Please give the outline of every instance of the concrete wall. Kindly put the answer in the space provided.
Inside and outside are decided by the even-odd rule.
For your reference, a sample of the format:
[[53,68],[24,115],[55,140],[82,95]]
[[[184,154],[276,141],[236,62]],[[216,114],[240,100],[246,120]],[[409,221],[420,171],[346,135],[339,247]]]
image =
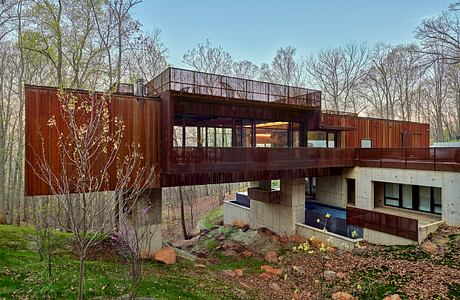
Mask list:
[[360,239],[353,239],[329,232],[324,232],[323,230],[306,225],[305,224],[297,223],[296,226],[296,233],[301,236],[308,238],[313,238],[320,241],[325,242],[330,242],[331,246],[336,247],[339,249],[347,250],[352,249],[356,247],[356,243],[360,242],[364,239],[358,238]]
[[304,223],[305,219],[305,178],[298,178],[300,179],[282,180],[280,182],[281,199],[279,203],[268,203],[252,200],[250,200],[250,206],[251,206],[249,219],[251,228],[258,228],[265,227],[279,234],[284,234],[291,235],[295,233],[295,223]]
[[316,199],[321,202],[334,206],[341,207],[345,207],[347,198],[342,195],[344,187],[342,186],[345,185],[346,187],[346,182],[342,181],[342,176],[328,176],[324,177],[316,177]]
[[136,205],[129,214],[125,216],[132,226],[136,226],[137,235],[140,239],[141,256],[145,258],[150,257],[158,250],[162,248],[162,194],[161,187],[157,189],[149,189],[139,196]]
[[[460,226],[460,173],[451,172],[429,171],[380,168],[365,168],[357,167],[352,169],[348,169],[342,176],[342,180],[345,181],[345,178],[354,178],[356,181],[356,207],[366,209],[374,209],[374,182],[390,182],[394,183],[416,185],[434,187],[441,187],[442,213],[442,219],[449,225]],[[342,184],[343,189],[341,193],[342,199],[346,199],[346,185]]]
[[374,244],[391,246],[394,245],[415,245],[419,242],[408,239],[396,236],[381,232],[365,228],[363,228],[363,237],[366,241]]
[[250,208],[234,203],[230,201],[225,201],[224,204],[224,224],[232,224],[235,220],[239,220],[244,223],[246,224],[250,224]]

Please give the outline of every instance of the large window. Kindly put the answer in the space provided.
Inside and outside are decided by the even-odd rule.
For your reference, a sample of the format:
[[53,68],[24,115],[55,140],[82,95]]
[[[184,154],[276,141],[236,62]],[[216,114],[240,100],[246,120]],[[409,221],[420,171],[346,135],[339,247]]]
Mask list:
[[384,188],[384,205],[391,206],[437,214],[442,214],[441,197],[441,189],[436,187],[431,187],[410,185],[406,185],[391,183],[385,183]]
[[227,118],[197,115],[174,115],[173,138],[173,147],[274,147],[278,148],[291,147],[300,147],[306,144],[301,138],[304,127],[303,123],[279,121],[271,121],[247,119]]

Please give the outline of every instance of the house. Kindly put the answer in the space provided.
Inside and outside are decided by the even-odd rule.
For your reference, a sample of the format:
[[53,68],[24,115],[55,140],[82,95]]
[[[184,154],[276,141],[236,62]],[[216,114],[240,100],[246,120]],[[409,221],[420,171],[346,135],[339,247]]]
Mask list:
[[[321,110],[321,91],[174,68],[169,68],[145,85],[140,93],[113,93],[109,109],[110,117],[120,116],[125,120],[126,128],[125,141],[139,144],[147,167],[158,166],[158,179],[150,188],[156,191],[164,187],[247,181],[252,183],[247,193],[239,194],[236,199],[225,203],[225,223],[231,223],[237,219],[255,228],[266,227],[280,234],[325,235],[321,228],[327,223],[328,233],[334,236],[337,244],[349,244],[360,238],[379,244],[409,244],[421,241],[442,223],[460,226],[460,148],[429,148],[429,124],[357,117],[358,115]],[[59,107],[56,89],[48,87],[26,86],[26,158],[33,163],[33,153],[42,145],[36,134],[37,123],[42,128]],[[49,189],[29,168],[26,172],[26,196],[49,195]],[[46,136],[44,144],[44,153],[55,153],[56,137]],[[161,192],[150,193],[150,200],[161,206]],[[87,97],[88,91],[71,91],[79,97]],[[156,235],[154,248],[161,246],[161,237]],[[150,225],[161,228],[161,220]],[[279,181],[279,188],[273,188],[273,184]]]

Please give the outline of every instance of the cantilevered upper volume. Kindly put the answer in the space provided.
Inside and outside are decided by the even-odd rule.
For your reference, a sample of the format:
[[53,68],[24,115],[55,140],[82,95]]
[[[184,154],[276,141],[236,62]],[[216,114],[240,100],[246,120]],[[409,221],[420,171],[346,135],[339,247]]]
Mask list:
[[147,84],[147,93],[151,95],[157,95],[165,91],[176,91],[193,94],[230,98],[275,103],[299,106],[317,109],[321,109],[321,91],[253,80],[194,71],[176,68],[168,68],[163,72]]

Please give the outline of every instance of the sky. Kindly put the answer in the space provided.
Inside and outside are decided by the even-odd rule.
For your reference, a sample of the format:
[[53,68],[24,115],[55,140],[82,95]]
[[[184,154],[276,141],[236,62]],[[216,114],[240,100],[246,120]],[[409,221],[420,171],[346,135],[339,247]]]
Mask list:
[[168,50],[168,62],[177,67],[186,67],[182,62],[182,57],[185,52],[208,39],[215,46],[220,45],[232,55],[235,60],[249,60],[259,65],[264,62],[270,63],[279,47],[292,46],[296,48],[298,57],[307,57],[325,48],[338,47],[351,41],[364,42],[371,46],[379,42],[395,44],[414,42],[414,31],[424,18],[435,16],[445,10],[452,1],[441,0],[235,0],[145,0],[133,10],[133,16],[141,21],[144,30],[152,32],[155,27],[162,31],[162,39]]

